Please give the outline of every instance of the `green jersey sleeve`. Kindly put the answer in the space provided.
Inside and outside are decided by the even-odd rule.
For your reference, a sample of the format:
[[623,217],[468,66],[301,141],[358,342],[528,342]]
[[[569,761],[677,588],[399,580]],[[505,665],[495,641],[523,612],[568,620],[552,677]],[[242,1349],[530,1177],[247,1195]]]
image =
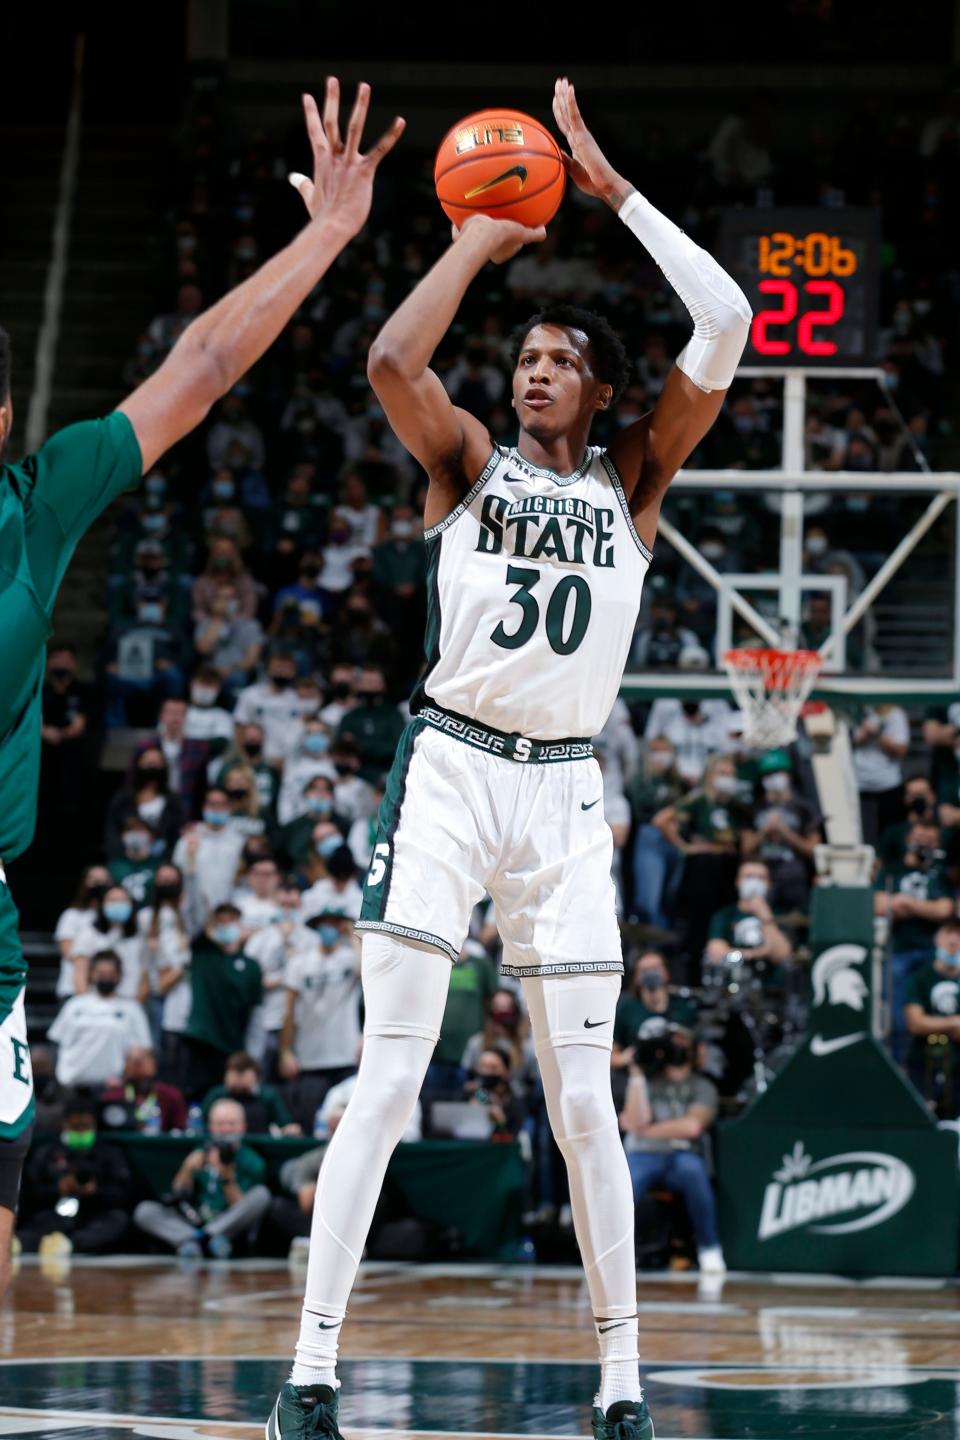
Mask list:
[[29,457],[18,468],[25,522],[25,539],[30,570],[41,604],[50,609],[77,542],[115,497],[138,484],[143,470],[141,452],[133,426],[126,415],[117,410],[104,418],[76,423],[57,431],[36,454]]

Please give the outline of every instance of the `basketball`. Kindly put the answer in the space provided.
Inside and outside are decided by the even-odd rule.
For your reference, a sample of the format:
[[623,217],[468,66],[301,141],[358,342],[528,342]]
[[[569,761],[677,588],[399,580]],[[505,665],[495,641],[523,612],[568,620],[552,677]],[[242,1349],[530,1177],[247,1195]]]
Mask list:
[[437,150],[434,174],[437,195],[444,212],[453,223],[461,227],[472,214],[481,213],[533,227],[547,224],[557,212],[565,192],[566,176],[560,150],[552,135],[534,118],[519,111],[490,109],[466,116],[448,131]]

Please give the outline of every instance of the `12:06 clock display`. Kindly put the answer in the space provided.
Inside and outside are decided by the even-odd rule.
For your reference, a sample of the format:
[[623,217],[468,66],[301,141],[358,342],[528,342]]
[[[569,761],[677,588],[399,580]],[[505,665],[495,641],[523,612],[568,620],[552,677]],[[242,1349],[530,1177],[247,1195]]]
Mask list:
[[722,218],[718,249],[720,261],[742,288],[755,312],[743,365],[798,366],[866,366],[875,363],[879,235],[877,211],[867,209],[775,208],[727,210]]

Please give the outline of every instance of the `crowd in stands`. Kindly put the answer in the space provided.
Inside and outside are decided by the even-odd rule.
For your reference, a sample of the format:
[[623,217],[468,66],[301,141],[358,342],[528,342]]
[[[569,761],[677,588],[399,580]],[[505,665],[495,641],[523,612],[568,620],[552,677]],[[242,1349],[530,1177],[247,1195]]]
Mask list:
[[[263,361],[118,509],[107,584],[108,621],[92,690],[80,682],[71,646],[50,648],[44,692],[43,814],[70,819],[81,748],[98,725],[129,746],[129,770],[104,811],[100,848],[56,924],[59,1014],[33,1055],[40,1141],[29,1163],[20,1238],[27,1249],[66,1233],[74,1250],[103,1253],[132,1241],[217,1257],[248,1244],[262,1222],[302,1244],[323,1149],[290,1162],[281,1195],[271,1195],[248,1133],[328,1137],[348,1102],[362,1042],[357,918],[384,785],[421,661],[426,599],[423,476],[393,436],[365,380],[366,353],[381,324],[447,241],[423,166],[400,157],[367,228]],[[805,743],[759,755],[743,747],[739,715],[725,700],[668,699],[617,707],[597,741],[628,969],[616,1023],[612,1074],[637,1199],[665,1186],[684,1198],[703,1268],[719,1268],[707,1135],[727,1087],[699,1032],[705,980],[737,954],[759,992],[781,997],[805,942],[814,848],[824,837]],[[648,193],[708,246],[721,205],[775,188],[778,200],[883,204],[889,245],[883,282],[886,395],[859,381],[824,382],[806,424],[807,464],[824,469],[913,469],[950,439],[944,367],[956,339],[960,273],[942,250],[957,203],[956,130],[930,120],[914,138],[910,165],[876,167],[885,146],[854,122],[818,170],[793,175],[759,139],[720,126],[679,194],[668,154],[653,157]],[[878,848],[876,909],[889,923],[894,1052],[942,1115],[960,1113],[960,705],[924,719],[881,703],[860,708],[851,729],[866,839]],[[572,197],[544,243],[474,285],[436,362],[451,396],[512,444],[508,367],[510,329],[547,299],[572,298],[611,312],[632,349],[633,376],[615,415],[597,417],[596,444],[650,408],[685,337],[685,314],[647,257],[603,209]],[[153,372],[200,308],[253,271],[292,224],[284,144],[260,137],[232,146],[216,105],[198,105],[186,126],[157,286],[167,298],[145,325],[122,379],[129,388]],[[551,1144],[519,986],[499,976],[496,917],[480,905],[452,982],[443,1031],[408,1140],[442,1134],[521,1140],[530,1164],[530,1210],[568,1220],[562,1164]],[[714,661],[715,593],[661,543],[644,597],[628,669],[704,669]],[[897,504],[827,494],[807,515],[805,565],[861,588],[901,533]],[[756,565],[775,543],[780,520],[772,504],[723,489],[669,500],[667,510],[721,573]],[[759,468],[779,463],[781,407],[775,382],[742,380],[690,465]],[[143,1199],[110,1129],[197,1135],[164,1201]],[[829,607],[811,595],[801,640],[817,645],[830,623]],[[870,665],[871,634],[861,626],[847,650],[851,667]]]

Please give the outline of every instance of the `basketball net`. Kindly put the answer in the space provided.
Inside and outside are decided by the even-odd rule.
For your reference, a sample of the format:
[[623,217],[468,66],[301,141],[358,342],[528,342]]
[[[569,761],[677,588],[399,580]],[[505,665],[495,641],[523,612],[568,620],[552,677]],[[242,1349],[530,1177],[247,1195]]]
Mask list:
[[723,659],[737,703],[744,715],[743,738],[745,744],[753,749],[767,750],[785,747],[796,738],[798,717],[820,671],[822,660],[818,652],[807,650],[747,649],[727,650]]

